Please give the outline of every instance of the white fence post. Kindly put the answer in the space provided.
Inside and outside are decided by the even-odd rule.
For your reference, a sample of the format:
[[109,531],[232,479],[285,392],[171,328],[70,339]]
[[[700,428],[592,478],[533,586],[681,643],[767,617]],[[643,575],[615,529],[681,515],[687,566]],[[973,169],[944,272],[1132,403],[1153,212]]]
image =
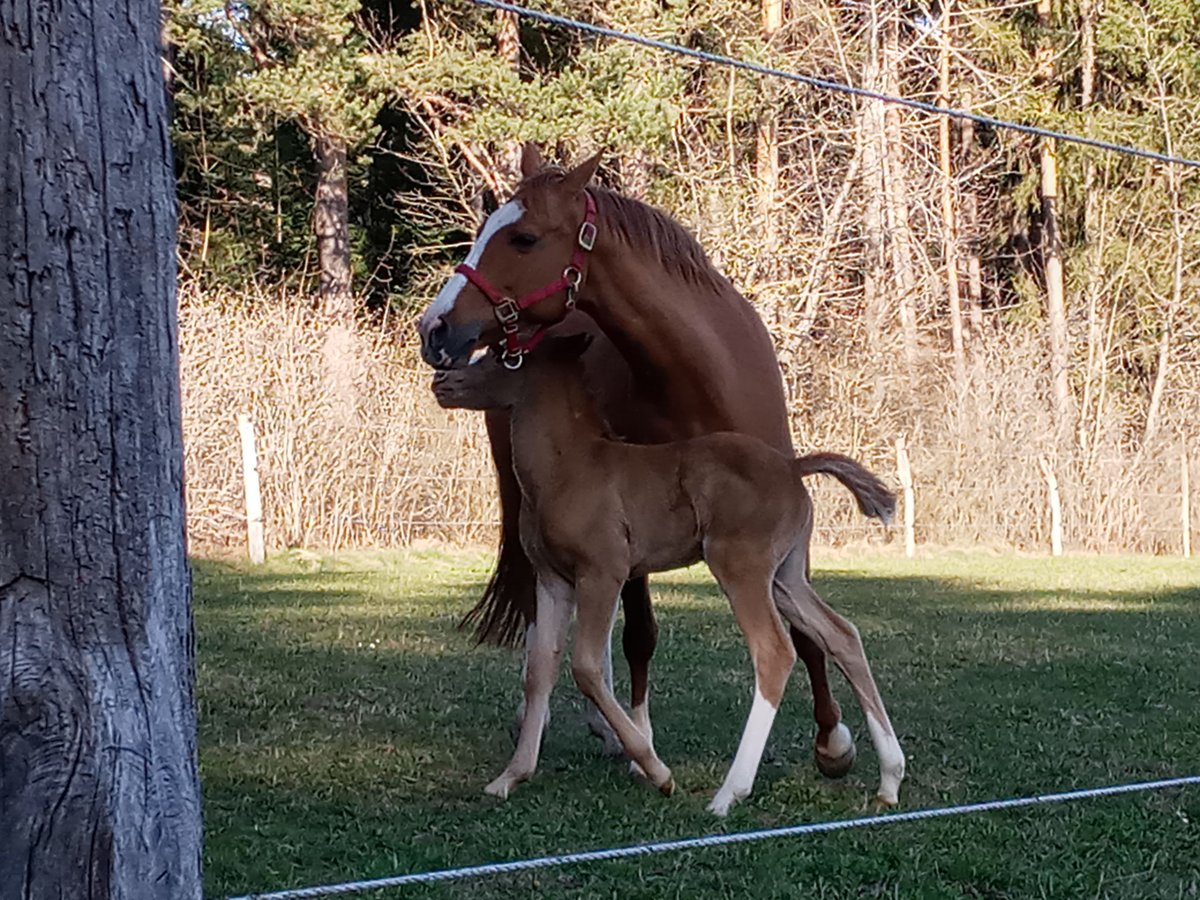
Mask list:
[[906,556],[912,558],[915,554],[915,539],[914,522],[915,516],[913,483],[909,457],[906,449],[904,436],[896,439],[896,449],[898,476],[903,489],[903,512]]
[[258,469],[255,436],[253,425],[248,415],[239,413],[237,420],[241,442],[249,554],[252,563],[261,564],[265,559],[265,546],[260,483]]
[[1051,516],[1051,533],[1052,555],[1057,557],[1062,555],[1062,535],[1061,502],[1056,477],[1046,457],[1039,458],[1039,464],[1047,483]]

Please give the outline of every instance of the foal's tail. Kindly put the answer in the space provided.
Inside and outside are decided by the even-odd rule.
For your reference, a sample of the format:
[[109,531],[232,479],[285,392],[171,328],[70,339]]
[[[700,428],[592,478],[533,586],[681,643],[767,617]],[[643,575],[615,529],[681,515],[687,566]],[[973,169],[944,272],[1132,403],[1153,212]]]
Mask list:
[[853,459],[837,453],[815,453],[796,458],[793,463],[794,471],[803,476],[814,474],[824,474],[831,475],[841,482],[854,496],[861,512],[866,516],[876,518],[886,525],[891,522],[896,509],[896,497],[879,478]]

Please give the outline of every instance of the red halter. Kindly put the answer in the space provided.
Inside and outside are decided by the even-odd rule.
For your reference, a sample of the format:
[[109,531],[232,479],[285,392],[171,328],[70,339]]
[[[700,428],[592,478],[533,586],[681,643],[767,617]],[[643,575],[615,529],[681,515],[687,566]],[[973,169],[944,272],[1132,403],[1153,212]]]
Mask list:
[[586,273],[587,254],[593,249],[597,235],[596,218],[597,212],[595,202],[589,191],[584,190],[585,216],[578,233],[576,245],[569,264],[558,279],[517,299],[506,297],[497,289],[475,268],[465,263],[458,266],[454,271],[464,276],[477,287],[494,307],[494,313],[505,336],[505,348],[502,359],[506,367],[516,370],[522,364],[524,355],[537,347],[550,325],[540,325],[523,345],[518,338],[518,322],[522,311],[564,290],[567,296],[566,302],[567,310],[574,307],[578,290]]

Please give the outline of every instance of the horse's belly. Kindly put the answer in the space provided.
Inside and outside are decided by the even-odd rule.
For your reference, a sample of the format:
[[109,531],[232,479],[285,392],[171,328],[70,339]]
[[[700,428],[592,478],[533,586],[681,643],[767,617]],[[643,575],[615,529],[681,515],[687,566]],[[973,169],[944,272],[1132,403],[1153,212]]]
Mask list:
[[650,538],[634,544],[632,558],[635,562],[630,575],[634,577],[681,568],[694,564],[702,559],[702,543],[693,524],[672,526],[664,521]]

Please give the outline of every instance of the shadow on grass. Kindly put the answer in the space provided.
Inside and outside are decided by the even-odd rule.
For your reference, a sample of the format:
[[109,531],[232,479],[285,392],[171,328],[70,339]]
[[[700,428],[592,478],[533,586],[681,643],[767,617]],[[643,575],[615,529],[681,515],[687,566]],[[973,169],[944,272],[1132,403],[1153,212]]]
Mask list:
[[[681,795],[666,801],[629,778],[622,763],[602,758],[581,723],[581,702],[567,674],[559,680],[539,773],[504,805],[480,796],[480,788],[505,765],[512,748],[509,731],[519,692],[519,655],[478,647],[454,625],[479,593],[483,579],[447,568],[429,577],[387,567],[312,572],[254,572],[202,563],[196,565],[201,756],[209,830],[209,882],[221,891],[335,877],[338,872],[382,873],[703,832],[714,828],[703,807],[725,773],[748,710],[753,681],[742,640],[721,594],[711,582],[686,577],[657,585],[662,633],[651,676],[656,745],[681,785]],[[1176,774],[1200,756],[1194,712],[1200,699],[1200,592],[1191,588],[1092,592],[986,589],[943,578],[824,572],[814,580],[823,596],[859,626],[880,687],[910,762],[902,802],[909,808]],[[861,749],[855,772],[843,782],[822,781],[811,767],[810,697],[801,666],[796,669],[754,792],[729,820],[732,828],[857,815],[877,783],[875,760],[847,687],[835,685]]]

